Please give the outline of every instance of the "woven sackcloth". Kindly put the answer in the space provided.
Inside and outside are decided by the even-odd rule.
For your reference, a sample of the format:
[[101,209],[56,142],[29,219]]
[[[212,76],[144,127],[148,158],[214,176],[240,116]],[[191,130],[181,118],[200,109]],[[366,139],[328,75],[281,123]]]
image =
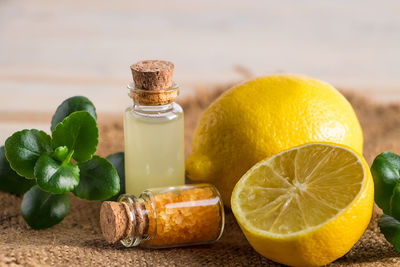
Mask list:
[[[99,224],[99,211],[100,203],[85,201],[72,197],[71,210],[69,215],[58,225],[49,229],[37,231],[29,228],[20,215],[20,208],[21,198],[4,192],[0,192],[0,266],[44,266],[48,265],[67,266],[192,266],[281,266],[256,253],[247,242],[240,230],[231,212],[227,210],[225,230],[221,239],[214,244],[210,245],[158,250],[152,250],[137,248],[124,248],[120,244],[110,245],[103,240]],[[387,150],[400,153],[400,104],[385,105],[376,103],[361,96],[344,92],[345,96],[352,104],[363,127],[365,140],[364,153],[369,165],[378,153]],[[400,256],[384,238],[377,227],[376,221],[380,214],[379,210],[375,208],[373,219],[362,238],[346,255],[334,262],[329,266],[400,266]],[[196,96],[179,101],[185,110],[185,134],[186,156],[190,153],[192,135],[200,113],[229,86],[220,86],[212,90],[199,90]],[[104,156],[114,152],[123,151],[123,135],[122,116],[103,116],[100,112],[99,116],[100,132],[100,141],[99,154]]]

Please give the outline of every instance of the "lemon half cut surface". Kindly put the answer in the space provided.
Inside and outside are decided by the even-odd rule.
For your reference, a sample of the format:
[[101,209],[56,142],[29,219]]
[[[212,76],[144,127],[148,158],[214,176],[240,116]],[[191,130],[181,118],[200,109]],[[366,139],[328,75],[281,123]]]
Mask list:
[[362,235],[366,229],[372,216],[374,187],[369,168],[363,157],[349,148],[339,145],[323,143],[313,143],[290,149],[280,153],[260,162],[250,169],[239,181],[234,188],[231,201],[232,210],[241,228],[249,242],[257,252],[266,257],[277,262],[293,266],[319,266],[327,264],[342,256],[349,251]]

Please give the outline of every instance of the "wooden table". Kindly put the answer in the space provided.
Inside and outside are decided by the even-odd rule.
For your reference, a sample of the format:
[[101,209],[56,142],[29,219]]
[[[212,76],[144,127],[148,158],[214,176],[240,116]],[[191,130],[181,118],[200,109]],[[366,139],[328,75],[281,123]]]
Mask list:
[[[129,65],[141,59],[156,58],[171,60],[176,64],[175,80],[181,84],[183,96],[192,94],[197,86],[241,80],[249,75],[262,75],[280,72],[302,73],[328,81],[339,87],[362,91],[366,95],[378,100],[398,101],[400,97],[400,2],[396,0],[380,1],[357,0],[315,1],[244,1],[226,0],[220,1],[154,0],[150,1],[122,0],[115,1],[97,0],[74,1],[26,0],[2,0],[0,6],[0,144],[12,132],[18,129],[35,127],[48,130],[47,121],[58,104],[67,97],[74,95],[84,95],[92,99],[101,113],[120,113],[130,102],[126,94],[125,86],[131,79]],[[21,110],[30,116],[20,114]]]

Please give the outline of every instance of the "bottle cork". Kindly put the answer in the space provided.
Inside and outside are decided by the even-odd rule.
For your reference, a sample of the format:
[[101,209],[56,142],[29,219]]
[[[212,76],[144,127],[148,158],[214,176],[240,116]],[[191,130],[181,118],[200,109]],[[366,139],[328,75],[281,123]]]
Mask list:
[[122,202],[118,202],[104,201],[101,207],[100,214],[100,223],[103,235],[106,241],[110,243],[115,243],[118,241],[131,237],[141,237],[147,232],[148,228],[148,219],[147,214],[143,212],[144,208],[144,204],[137,203],[133,204],[132,212],[127,203]]
[[174,64],[168,61],[154,60],[144,60],[130,66],[132,73],[133,79],[135,83],[135,87],[139,89],[146,90],[165,90],[172,87],[172,80],[174,68]]
[[164,105],[172,103],[178,94],[177,88],[172,88],[173,86],[172,77],[173,79],[174,64],[168,61],[154,60],[144,60],[130,66],[134,82],[135,88],[131,90],[130,95],[134,102],[140,105]]

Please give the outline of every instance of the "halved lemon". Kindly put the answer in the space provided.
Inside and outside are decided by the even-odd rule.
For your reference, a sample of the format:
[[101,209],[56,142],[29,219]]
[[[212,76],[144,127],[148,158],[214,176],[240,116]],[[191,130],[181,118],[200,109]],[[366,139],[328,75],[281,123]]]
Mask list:
[[284,151],[258,163],[247,172],[239,181],[234,188],[231,200],[232,210],[239,224],[247,239],[254,249],[262,255],[274,261],[293,266],[321,266],[331,262],[347,253],[363,234],[367,227],[372,216],[374,190],[373,181],[367,164],[361,155],[349,148],[339,145],[324,143],[312,143]]

